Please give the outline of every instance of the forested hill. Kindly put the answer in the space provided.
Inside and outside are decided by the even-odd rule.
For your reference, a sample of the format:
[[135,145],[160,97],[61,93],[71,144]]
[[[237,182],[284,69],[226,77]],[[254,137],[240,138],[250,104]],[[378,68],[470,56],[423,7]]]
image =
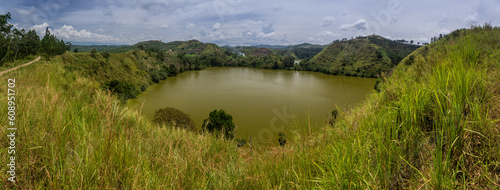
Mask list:
[[322,51],[327,45],[321,45],[306,43],[294,45],[266,45],[244,46],[235,46],[237,47],[226,46],[222,47],[226,49],[235,53],[239,52],[247,54],[257,49],[261,49],[263,48],[268,49],[274,53],[283,57],[288,55],[293,57],[297,59],[310,59],[318,53]]
[[400,62],[406,56],[421,46],[401,43],[386,39],[380,36],[372,35],[373,36],[362,37],[358,37],[355,39],[339,41],[338,40],[329,45],[309,61],[304,63],[303,67],[308,70],[323,72],[329,74],[353,76],[374,77],[382,73],[390,70]]

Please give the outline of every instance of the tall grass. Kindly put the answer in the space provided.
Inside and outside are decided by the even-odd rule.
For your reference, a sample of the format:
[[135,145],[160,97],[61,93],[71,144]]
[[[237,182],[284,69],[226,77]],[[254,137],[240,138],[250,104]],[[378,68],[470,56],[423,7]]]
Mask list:
[[[15,185],[7,181],[6,167],[0,167],[0,188],[31,189],[313,189],[457,189],[500,188],[500,133],[500,73],[499,64],[500,32],[498,28],[483,27],[457,31],[459,35],[449,37],[413,52],[415,62],[411,65],[400,64],[392,75],[380,86],[381,92],[373,94],[363,105],[348,112],[344,112],[334,126],[319,126],[318,131],[310,130],[309,126],[296,126],[297,130],[286,132],[287,144],[283,146],[237,148],[235,142],[221,139],[208,134],[200,134],[169,127],[160,127],[121,106],[119,98],[103,90],[100,77],[106,78],[104,73],[93,78],[87,73],[68,68],[68,60],[84,60],[72,54],[64,55],[19,69],[1,77],[0,82],[2,94],[6,94],[7,78],[16,78],[18,131],[17,138],[17,175],[18,181]],[[0,143],[0,164],[5,166],[8,160],[6,131],[7,117],[0,117]],[[6,96],[0,96],[0,111],[4,116],[7,109]],[[112,55],[108,58],[112,61],[128,58]],[[126,66],[116,66],[114,73],[122,72]],[[130,69],[137,73],[142,73],[140,69],[131,65]]]
[[[488,110],[499,105],[492,105],[492,99],[498,98],[499,94],[492,91],[493,87],[499,85],[498,77],[493,81],[489,76],[498,72],[499,57],[490,57],[489,53],[500,47],[500,29],[482,29],[462,30],[462,36],[447,38],[415,52],[416,60],[413,66],[400,65],[394,73],[382,87],[382,92],[373,96],[365,106],[354,111],[345,122],[336,127],[345,128],[350,127],[352,136],[338,146],[331,145],[325,156],[325,164],[317,166],[325,175],[320,178],[322,185],[331,185],[335,187],[356,187],[391,188],[396,189],[407,188],[454,189],[458,187],[465,188],[497,188],[500,181],[498,167],[500,153],[497,148],[500,144],[499,139],[498,113],[492,116]],[[338,150],[346,150],[354,155],[338,154]],[[339,178],[348,180],[345,182],[331,180]],[[427,47],[433,51],[425,52]],[[342,177],[347,173],[350,177]]]

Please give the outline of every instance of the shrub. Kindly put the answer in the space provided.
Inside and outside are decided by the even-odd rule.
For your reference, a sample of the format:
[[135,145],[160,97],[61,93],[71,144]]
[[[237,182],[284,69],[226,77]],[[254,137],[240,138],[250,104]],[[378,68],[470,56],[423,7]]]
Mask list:
[[164,125],[169,125],[171,126],[189,130],[195,130],[195,126],[194,122],[190,117],[189,115],[175,108],[167,107],[168,108],[163,108],[156,111],[154,117],[154,122],[161,126]]
[[107,52],[102,52],[101,54],[105,59],[109,58],[110,54]]
[[115,79],[112,80],[107,82],[104,84],[105,88],[109,90],[113,93],[120,95],[120,97],[124,100],[137,97],[137,96],[140,92],[131,82],[123,81],[119,81]]
[[286,140],[285,135],[282,131],[281,133],[280,131],[278,141],[281,147],[282,145],[282,147],[286,144]]
[[237,145],[237,147],[243,147],[246,143],[247,145],[247,141],[244,139],[236,139]]
[[202,126],[202,130],[214,133],[218,136],[221,133],[223,133],[225,138],[228,139],[233,139],[234,137],[235,124],[233,122],[232,117],[231,115],[226,113],[223,109],[219,110],[220,111],[215,110],[211,112],[210,111],[209,118],[205,119]]

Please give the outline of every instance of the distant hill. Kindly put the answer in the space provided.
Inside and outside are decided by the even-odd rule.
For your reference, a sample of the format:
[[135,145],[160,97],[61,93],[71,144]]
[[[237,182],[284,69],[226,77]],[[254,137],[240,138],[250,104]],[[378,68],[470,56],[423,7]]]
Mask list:
[[71,51],[74,51],[76,48],[78,52],[90,52],[93,50],[91,49],[96,49],[97,52],[119,53],[125,52],[130,50],[134,48],[128,45],[72,45],[71,47]]
[[[243,53],[246,55],[251,55],[253,51],[258,51],[256,52],[262,51],[262,48],[268,49],[275,54],[283,57],[289,55],[298,59],[307,59],[311,58],[324,49],[327,45],[320,45],[305,43],[294,45],[266,45],[244,46],[235,46],[237,47],[226,46],[222,47],[234,53]],[[256,53],[260,55],[262,53]]]
[[384,38],[380,36],[373,35],[366,37],[357,37],[359,38],[343,41],[336,41],[325,48],[311,59],[308,63],[304,63],[303,67],[308,70],[323,72],[329,74],[368,77],[375,77],[379,74],[390,70],[400,62],[406,56],[421,46],[399,43]]
[[256,48],[258,49],[253,49],[250,53],[250,55],[258,56],[260,57],[270,55],[274,54],[273,53],[270,49],[266,48]]
[[133,47],[138,48],[142,47],[143,49],[156,48],[160,49],[161,50],[168,50],[173,49],[182,44],[184,42],[180,41],[176,41],[170,42],[167,43],[156,40],[149,40],[151,41],[146,41],[140,42],[134,45],[133,46]]

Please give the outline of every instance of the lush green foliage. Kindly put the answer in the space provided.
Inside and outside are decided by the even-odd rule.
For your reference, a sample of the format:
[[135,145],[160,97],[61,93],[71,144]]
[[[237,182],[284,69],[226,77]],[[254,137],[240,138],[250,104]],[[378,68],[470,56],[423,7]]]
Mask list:
[[305,70],[321,72],[329,74],[368,77],[376,77],[381,74],[390,70],[397,65],[402,58],[406,56],[419,47],[415,45],[403,44],[386,39],[379,36],[371,36],[367,37],[359,37],[355,39],[334,42],[310,60],[302,62],[299,68]]
[[91,53],[67,53],[61,56],[62,62],[68,71],[76,71],[85,76],[92,78],[101,84],[104,89],[108,89],[114,94],[118,95],[123,101],[137,96],[141,91],[145,91],[147,87],[151,85],[167,78],[167,76],[174,76],[184,71],[195,69],[195,67],[184,63],[176,54],[170,52],[156,51],[148,51],[134,50],[124,53],[109,53],[105,52],[99,53],[95,52]]
[[70,43],[66,43],[62,40],[57,39],[56,36],[51,34],[47,26],[45,34],[45,36],[41,39],[40,44],[40,53],[45,54],[45,55],[50,57],[51,56],[63,54],[65,52],[70,50],[71,45]]
[[41,40],[35,30],[31,30],[27,32],[23,29],[19,30],[19,29],[12,27],[14,26],[8,22],[11,20],[11,15],[12,14],[8,13],[4,15],[0,15],[0,66],[2,66],[7,62],[12,62],[21,59],[25,58],[30,55],[34,55],[38,53],[45,55],[48,57],[55,55],[59,55],[67,51],[71,47],[71,43],[66,43],[62,40],[57,39],[54,35],[51,35],[49,30],[47,27],[45,36]]
[[211,112],[210,111],[209,118],[205,119],[202,126],[202,130],[205,131],[216,134],[217,137],[219,134],[223,134],[226,139],[232,139],[234,138],[235,128],[235,124],[233,123],[233,119],[231,115],[226,113],[223,109],[219,110],[215,110]]
[[19,30],[9,23],[9,20],[11,20],[11,15],[12,14],[8,13],[4,15],[0,15],[0,66],[3,66],[6,62],[10,62],[19,59],[23,59],[29,55],[33,55],[37,53],[39,49],[40,41],[39,37],[34,29],[27,32],[23,29]]
[[154,117],[153,121],[159,125],[162,126],[166,125],[180,128],[195,131],[196,127],[193,120],[191,119],[189,115],[175,108],[172,108],[168,107],[166,108],[162,108],[156,111]]
[[[486,27],[474,27],[470,30],[456,30],[456,36],[450,35],[434,43],[419,49],[402,61],[414,60],[413,65],[400,64],[391,76],[386,78],[379,86],[380,92],[374,95],[363,107],[353,110],[347,119],[335,125],[333,129],[350,134],[343,141],[330,144],[325,151],[331,153],[325,154],[317,166],[321,171],[319,180],[324,188],[348,188],[443,189],[497,189],[500,179],[499,128],[500,68],[498,64],[500,60],[499,48],[500,28]],[[347,150],[347,154],[341,154]]]

